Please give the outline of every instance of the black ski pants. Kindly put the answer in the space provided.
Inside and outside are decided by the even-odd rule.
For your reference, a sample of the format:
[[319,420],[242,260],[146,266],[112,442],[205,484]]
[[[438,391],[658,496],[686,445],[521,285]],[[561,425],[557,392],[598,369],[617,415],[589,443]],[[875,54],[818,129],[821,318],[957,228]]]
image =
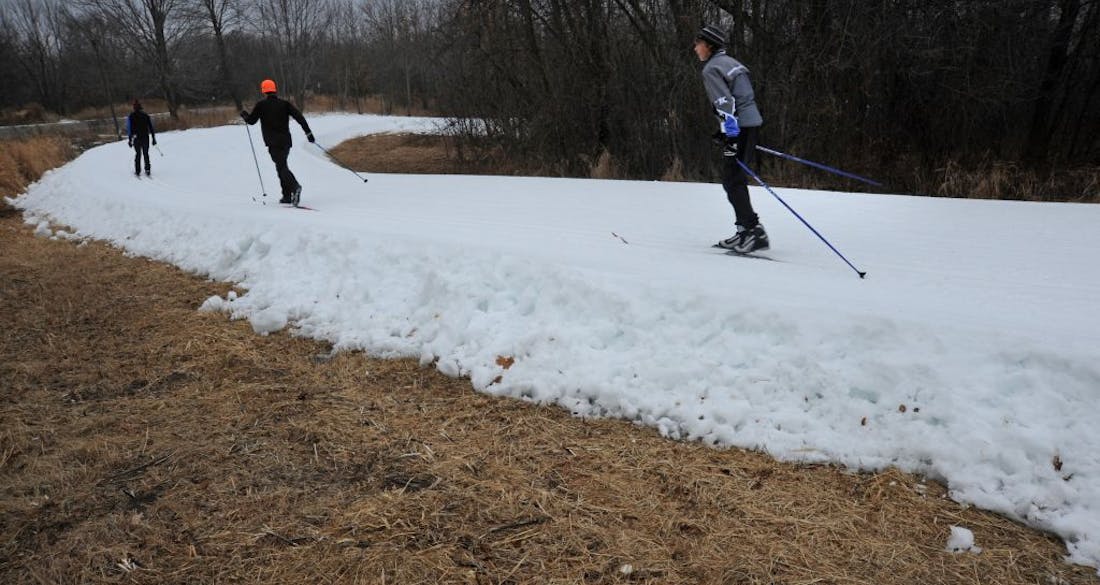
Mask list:
[[275,164],[280,182],[282,198],[290,198],[291,194],[300,186],[295,177],[288,167],[287,162],[290,150],[290,146],[282,147],[273,147],[269,146],[268,149],[271,159]]
[[759,219],[752,206],[747,185],[748,176],[737,162],[739,160],[751,169],[755,164],[755,155],[759,134],[760,127],[743,127],[737,139],[738,148],[736,157],[730,156],[723,156],[722,181],[727,197],[735,212],[736,224],[749,230],[759,224]]
[[135,155],[134,164],[135,174],[140,174],[141,170],[141,160],[144,155],[144,169],[148,172],[151,168],[149,153],[150,144],[149,137],[134,136],[133,141],[133,146],[135,150]]

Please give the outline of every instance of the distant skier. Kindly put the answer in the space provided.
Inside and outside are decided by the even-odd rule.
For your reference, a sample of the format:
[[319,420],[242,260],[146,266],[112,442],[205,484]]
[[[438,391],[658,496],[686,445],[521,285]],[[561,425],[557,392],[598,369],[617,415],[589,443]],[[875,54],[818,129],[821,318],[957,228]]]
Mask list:
[[140,177],[141,169],[141,159],[144,155],[144,168],[146,176],[151,176],[151,167],[149,154],[150,138],[152,145],[157,145],[154,126],[150,116],[143,111],[142,103],[135,99],[133,103],[133,112],[128,115],[126,124],[128,140],[128,146],[135,149],[134,167],[136,176]]
[[735,213],[736,234],[718,242],[715,246],[741,253],[769,249],[768,237],[752,207],[745,173],[737,162],[739,160],[750,168],[754,163],[754,155],[763,119],[756,105],[748,68],[725,53],[726,35],[719,27],[709,25],[703,27],[695,37],[694,51],[699,60],[705,63],[702,70],[704,86],[720,124],[720,129],[713,138],[723,146],[722,184]]
[[314,136],[301,112],[291,103],[278,97],[275,81],[266,78],[260,85],[261,92],[267,96],[255,105],[251,113],[242,110],[240,114],[247,124],[252,125],[260,121],[264,141],[277,170],[281,186],[282,196],[279,203],[299,204],[302,187],[288,167],[287,162],[292,143],[288,120],[293,117],[303,129],[309,142],[315,142]]

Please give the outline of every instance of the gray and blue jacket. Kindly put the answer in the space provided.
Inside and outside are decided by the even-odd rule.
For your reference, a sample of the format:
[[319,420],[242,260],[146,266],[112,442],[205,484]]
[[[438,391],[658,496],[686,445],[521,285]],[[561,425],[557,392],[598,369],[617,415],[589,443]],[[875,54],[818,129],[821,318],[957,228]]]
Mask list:
[[727,136],[738,136],[740,127],[757,127],[762,125],[763,119],[755,103],[754,92],[750,81],[748,68],[728,55],[723,48],[716,51],[705,63],[702,72],[704,87]]

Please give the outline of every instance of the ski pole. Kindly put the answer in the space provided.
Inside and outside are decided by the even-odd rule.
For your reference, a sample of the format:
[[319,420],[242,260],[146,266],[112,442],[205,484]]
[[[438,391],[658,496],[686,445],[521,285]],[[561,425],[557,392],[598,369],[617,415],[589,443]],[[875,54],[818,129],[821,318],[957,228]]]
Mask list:
[[804,159],[759,145],[757,145],[756,149],[766,153],[797,162],[832,173],[876,186],[882,187],[882,183],[858,175],[834,168],[829,166]]
[[861,279],[866,276],[866,272],[859,270],[824,237],[811,225],[778,195],[755,173],[745,164],[735,157],[736,161],[746,173],[747,173],[758,183],[763,187],[804,224],[851,268],[858,274]]
[[[261,187],[262,194],[266,199],[266,190],[264,186],[258,162],[258,159],[255,152],[254,144],[252,140],[249,126],[246,122],[245,126],[248,137],[258,176]],[[252,201],[255,201],[254,196]]]
[[331,159],[338,165],[344,168],[366,183],[369,179],[365,178],[361,176],[355,171],[349,167],[340,162],[326,149],[318,143],[314,142],[313,144],[319,148]]
[[154,144],[154,149],[155,147],[158,153],[159,153],[162,158],[164,155],[159,146]]

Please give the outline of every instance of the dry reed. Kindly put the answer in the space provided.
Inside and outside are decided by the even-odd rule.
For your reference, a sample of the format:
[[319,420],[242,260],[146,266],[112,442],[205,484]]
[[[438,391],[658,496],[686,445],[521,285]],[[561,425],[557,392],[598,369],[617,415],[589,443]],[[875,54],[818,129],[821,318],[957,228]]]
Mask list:
[[37,180],[44,172],[65,163],[75,155],[69,140],[53,136],[36,136],[28,138],[0,140],[0,196],[12,196],[23,192],[27,186]]

